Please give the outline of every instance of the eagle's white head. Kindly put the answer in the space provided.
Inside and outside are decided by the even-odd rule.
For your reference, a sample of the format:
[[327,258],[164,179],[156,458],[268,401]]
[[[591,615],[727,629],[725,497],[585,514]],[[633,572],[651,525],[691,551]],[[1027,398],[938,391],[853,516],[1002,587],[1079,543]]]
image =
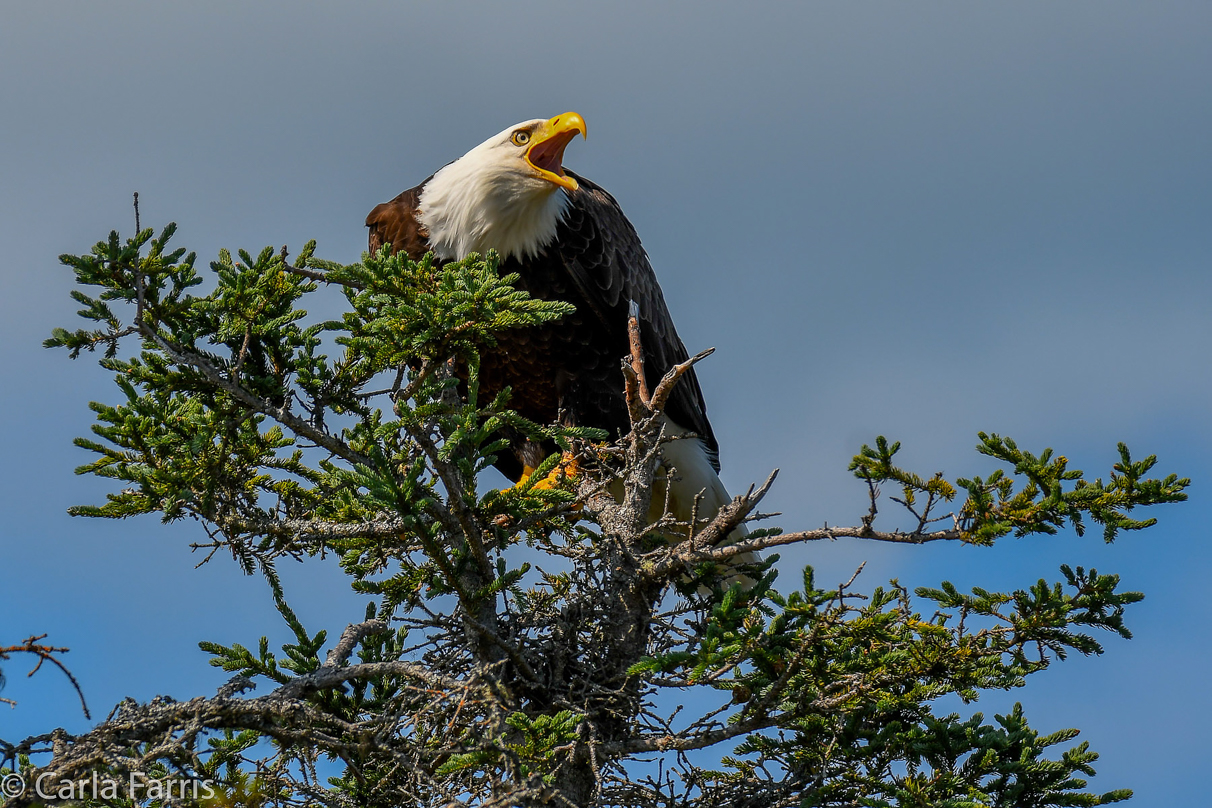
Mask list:
[[459,260],[471,252],[485,253],[492,247],[503,257],[531,258],[552,240],[569,201],[563,190],[576,190],[577,181],[563,172],[562,161],[564,149],[578,132],[584,137],[587,129],[581,115],[571,112],[546,120],[539,119],[518,123],[485,141],[440,170],[425,184],[419,199],[418,218],[427,231],[431,248],[441,259]]

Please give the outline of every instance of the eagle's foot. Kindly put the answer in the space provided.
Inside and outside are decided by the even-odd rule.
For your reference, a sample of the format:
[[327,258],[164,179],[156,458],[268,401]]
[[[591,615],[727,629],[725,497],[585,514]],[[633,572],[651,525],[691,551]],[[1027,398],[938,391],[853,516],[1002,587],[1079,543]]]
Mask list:
[[[531,486],[531,490],[548,490],[557,488],[566,480],[575,479],[580,472],[575,455],[570,452],[564,452],[560,460],[552,471]],[[522,476],[515,487],[521,487],[526,485],[536,469],[528,466],[524,468]]]

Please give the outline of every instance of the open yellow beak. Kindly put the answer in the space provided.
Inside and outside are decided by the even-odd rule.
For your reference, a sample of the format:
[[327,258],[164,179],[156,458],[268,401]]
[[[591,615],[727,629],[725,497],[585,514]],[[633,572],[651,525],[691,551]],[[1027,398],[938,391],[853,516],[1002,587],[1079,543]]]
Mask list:
[[586,138],[586,126],[582,117],[573,111],[549,119],[532,134],[531,144],[526,154],[527,161],[539,174],[543,179],[568,190],[577,190],[578,184],[574,178],[565,174],[562,165],[563,153],[568,143],[579,133]]

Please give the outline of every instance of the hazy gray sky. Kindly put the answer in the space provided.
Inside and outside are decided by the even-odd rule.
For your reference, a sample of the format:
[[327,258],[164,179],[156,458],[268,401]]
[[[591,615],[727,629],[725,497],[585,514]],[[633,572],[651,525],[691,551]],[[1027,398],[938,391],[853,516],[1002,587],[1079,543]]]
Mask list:
[[[1020,699],[1041,731],[1077,725],[1102,757],[1095,788],[1134,787],[1138,806],[1195,804],[1203,793],[1212,700],[1207,688],[1209,544],[1209,266],[1212,255],[1212,7],[1205,2],[921,3],[253,3],[18,2],[0,1],[0,235],[5,251],[0,327],[6,349],[0,415],[8,428],[0,537],[2,641],[46,630],[69,654],[94,709],[103,715],[119,698],[210,693],[224,678],[195,646],[199,639],[252,644],[275,619],[262,581],[241,578],[228,560],[193,571],[194,526],[69,520],[65,507],[101,498],[106,487],[70,472],[88,457],[70,442],[89,428],[88,400],[115,398],[106,373],[37,347],[53,326],[72,324],[69,277],[56,255],[84,251],[114,228],[131,232],[130,192],[140,191],[145,224],[181,223],[177,241],[209,260],[220,246],[256,248],[318,239],[320,256],[352,262],[365,247],[365,212],[513,122],[575,110],[587,119],[589,138],[569,146],[566,163],[614,192],[644,239],[688,348],[718,347],[701,374],[729,485],[737,489],[776,466],[784,470],[770,502],[787,528],[856,522],[864,491],[845,471],[850,455],[879,433],[903,441],[905,462],[922,472],[985,473],[991,466],[972,451],[978,429],[1009,434],[1034,451],[1053,445],[1084,470],[1105,474],[1119,440],[1193,480],[1191,503],[1156,511],[1162,525],[1106,548],[1098,535],[1008,540],[1000,548],[894,548],[848,541],[784,552],[786,583],[811,562],[825,583],[846,578],[863,559],[868,588],[894,576],[906,584],[1021,587],[1069,562],[1117,572],[1149,598],[1129,615],[1133,642],[1105,637],[1106,655],[1061,663],[1023,691],[987,696],[975,707],[990,714]],[[0,737],[87,726],[55,671],[29,681],[9,662]],[[336,630],[361,612],[338,576],[315,564],[284,571],[309,626]],[[147,642],[158,650],[149,660],[131,654]]]

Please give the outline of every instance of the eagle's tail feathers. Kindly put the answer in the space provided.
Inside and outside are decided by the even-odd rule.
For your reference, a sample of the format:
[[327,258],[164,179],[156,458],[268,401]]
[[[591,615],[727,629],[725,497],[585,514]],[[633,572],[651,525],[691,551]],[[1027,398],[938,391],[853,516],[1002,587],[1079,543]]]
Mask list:
[[[664,466],[672,468],[671,476],[670,505],[675,517],[681,521],[688,521],[696,511],[695,501],[697,497],[697,519],[702,520],[711,518],[732,499],[711,462],[707,448],[701,440],[671,422],[669,433],[675,438],[664,445],[662,452]],[[730,561],[732,568],[761,563],[761,556],[754,551],[735,555]],[[729,534],[727,541],[734,544],[749,535],[748,527],[741,523]],[[727,579],[726,584],[738,581],[749,587],[757,582],[742,573]],[[654,505],[664,504],[657,502],[654,496]]]

